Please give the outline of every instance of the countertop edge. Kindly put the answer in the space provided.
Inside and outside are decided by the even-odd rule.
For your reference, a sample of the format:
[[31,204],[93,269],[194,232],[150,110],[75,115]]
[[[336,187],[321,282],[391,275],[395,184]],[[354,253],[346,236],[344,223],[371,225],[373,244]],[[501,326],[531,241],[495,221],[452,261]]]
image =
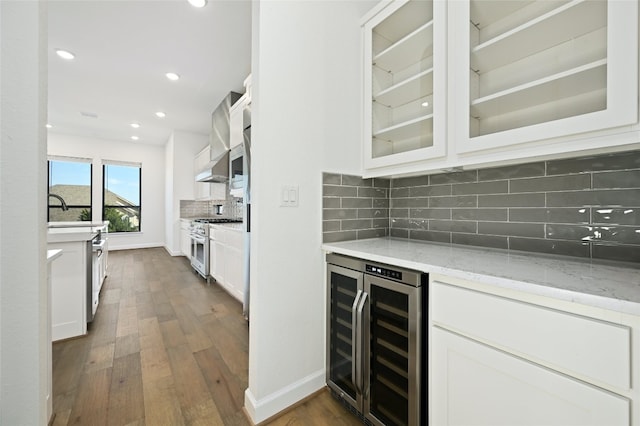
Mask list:
[[[525,279],[519,279],[516,272],[513,277],[502,277],[498,274],[494,275],[429,263],[428,261],[418,262],[397,256],[391,256],[374,251],[361,250],[353,247],[344,247],[340,245],[345,243],[358,244],[354,242],[322,243],[322,251],[331,252],[378,262],[395,265],[432,274],[439,274],[477,282],[481,284],[491,285],[501,288],[520,291],[534,295],[556,299],[633,315],[640,316],[640,303],[611,296],[593,294],[572,289],[563,288],[559,283],[532,282]],[[537,262],[544,262],[544,258],[533,253],[525,253]],[[505,251],[504,255],[506,260],[509,253]],[[388,241],[385,237],[377,240]],[[416,244],[430,244],[422,242],[416,242]],[[448,250],[456,250],[455,246]],[[460,247],[461,251],[466,247]],[[580,265],[576,259],[576,265]]]

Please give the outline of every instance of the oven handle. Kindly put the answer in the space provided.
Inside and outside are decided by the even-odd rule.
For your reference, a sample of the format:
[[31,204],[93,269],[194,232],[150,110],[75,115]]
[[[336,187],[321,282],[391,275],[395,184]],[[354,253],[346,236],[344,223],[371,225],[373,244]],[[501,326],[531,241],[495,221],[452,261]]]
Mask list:
[[192,240],[197,241],[195,242],[203,244],[206,242],[206,238],[205,237],[193,234],[190,235],[190,236]]

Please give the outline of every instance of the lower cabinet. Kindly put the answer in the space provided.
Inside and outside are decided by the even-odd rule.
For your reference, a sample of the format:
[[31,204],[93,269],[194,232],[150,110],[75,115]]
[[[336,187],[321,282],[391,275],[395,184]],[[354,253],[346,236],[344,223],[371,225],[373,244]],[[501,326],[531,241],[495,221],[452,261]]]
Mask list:
[[87,263],[93,261],[90,257],[92,253],[91,242],[83,241],[69,241],[71,242],[48,243],[48,249],[58,249],[63,250],[62,255],[51,266],[51,304],[52,340],[55,341],[87,334],[87,280],[91,276],[87,277]]
[[640,425],[640,392],[637,388],[639,363],[637,358],[640,317],[501,289],[454,278],[431,274],[429,302],[430,425],[609,425]]
[[216,281],[220,285],[236,299],[242,302],[244,293],[243,278],[243,270],[242,266],[243,258],[243,234],[241,230],[229,228],[223,225],[211,225],[210,230],[210,274]]
[[470,339],[436,328],[432,334],[433,352],[433,385],[436,390],[433,394],[433,412],[432,425],[545,425],[549,426],[588,425],[628,426],[630,421],[630,401],[626,398],[611,393]]
[[190,259],[191,255],[191,247],[190,228],[189,230],[190,225],[190,221],[186,220],[181,220],[180,237],[180,243],[181,253],[189,259]]

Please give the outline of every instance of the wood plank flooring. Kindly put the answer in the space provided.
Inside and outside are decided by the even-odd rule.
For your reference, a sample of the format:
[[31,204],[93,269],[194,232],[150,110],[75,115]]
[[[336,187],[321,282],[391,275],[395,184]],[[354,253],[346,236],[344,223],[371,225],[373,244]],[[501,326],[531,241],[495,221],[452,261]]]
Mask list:
[[[208,285],[194,273],[185,257],[170,257],[163,248],[109,252],[109,273],[102,290],[99,308],[87,336],[53,344],[53,425],[169,425],[251,425],[243,411],[244,391],[248,385],[248,324],[242,316],[242,305],[215,284]],[[358,425],[360,421],[336,402],[325,390],[265,424],[276,425]]]

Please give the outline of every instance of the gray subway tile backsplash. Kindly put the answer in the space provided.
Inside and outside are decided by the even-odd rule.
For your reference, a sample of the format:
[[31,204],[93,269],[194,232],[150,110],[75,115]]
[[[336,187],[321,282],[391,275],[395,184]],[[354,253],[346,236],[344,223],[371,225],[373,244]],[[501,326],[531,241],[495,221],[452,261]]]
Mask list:
[[480,196],[478,202],[478,207],[545,207],[545,193],[528,193],[526,194],[513,194],[491,195]]
[[576,175],[567,175],[535,178],[517,179],[512,180],[510,186],[510,193],[548,192],[553,191],[576,190],[591,189],[591,178],[590,174],[578,174]]
[[537,162],[535,163],[530,163],[519,165],[499,167],[478,170],[478,181],[496,180],[503,179],[511,179],[527,177],[545,176],[545,162]]
[[365,179],[355,176],[327,173],[323,174],[323,240],[327,242],[383,236],[543,253],[588,258],[640,262],[640,151],[559,160],[542,161],[511,166],[391,179]]
[[592,223],[597,224],[607,224],[630,225],[640,225],[640,208],[621,208],[600,206],[602,207],[591,207]]
[[514,222],[527,222],[550,223],[573,223],[586,224],[590,223],[590,208],[585,208],[574,207],[572,208],[513,208],[509,209],[509,221]]

